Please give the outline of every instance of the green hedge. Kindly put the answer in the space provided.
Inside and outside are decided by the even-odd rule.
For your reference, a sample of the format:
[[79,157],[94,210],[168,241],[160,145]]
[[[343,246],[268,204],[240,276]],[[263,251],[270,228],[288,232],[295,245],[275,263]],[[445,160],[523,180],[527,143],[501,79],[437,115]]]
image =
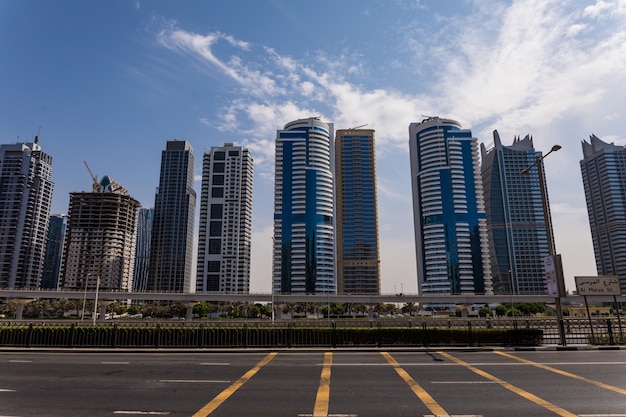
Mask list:
[[291,326],[285,327],[249,327],[245,325],[236,327],[200,326],[162,326],[158,324],[150,326],[86,325],[22,325],[0,326],[0,346],[53,347],[169,347],[192,348],[235,347],[334,347],[445,346],[534,346],[542,344],[543,332],[537,329],[510,329],[434,328],[386,328],[382,327],[354,328],[331,327],[311,328]]

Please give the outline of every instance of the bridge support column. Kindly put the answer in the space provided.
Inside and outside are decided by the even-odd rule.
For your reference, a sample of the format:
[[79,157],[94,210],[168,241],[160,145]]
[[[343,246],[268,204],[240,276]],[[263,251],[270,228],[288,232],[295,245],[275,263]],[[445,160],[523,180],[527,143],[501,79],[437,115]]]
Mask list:
[[274,309],[275,315],[275,319],[278,320],[282,319],[284,304],[280,303],[275,303],[273,307]]
[[15,317],[16,320],[22,320],[23,317],[24,305],[35,300],[36,299],[32,298],[30,299],[16,299],[12,300],[17,303]]
[[[100,308],[99,313],[98,322],[105,322],[106,318],[106,310],[108,306],[116,302],[112,300],[102,300],[97,302]],[[94,319],[94,324],[95,322],[95,317]]]
[[188,301],[190,302],[186,302],[182,303],[186,306],[186,316],[185,321],[190,322],[193,320],[193,308],[200,302],[194,301]]
[[369,320],[373,320],[374,318],[374,310],[376,305],[372,304],[368,304],[366,305],[367,309],[368,317]]

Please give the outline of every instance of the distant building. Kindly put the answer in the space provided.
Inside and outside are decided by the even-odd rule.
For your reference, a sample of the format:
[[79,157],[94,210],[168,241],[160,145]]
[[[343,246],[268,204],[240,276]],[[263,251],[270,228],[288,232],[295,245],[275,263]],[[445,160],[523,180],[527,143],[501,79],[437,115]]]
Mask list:
[[378,231],[377,191],[376,186],[376,164],[374,130],[368,129],[349,129],[345,130],[337,130],[335,141],[336,238],[337,256],[337,293],[342,294],[380,294],[380,261]]
[[323,122],[317,118],[308,118],[294,121],[286,124],[283,130],[277,131],[276,144],[274,215],[273,292],[280,293],[336,293],[335,269],[334,222],[333,137],[333,126]]
[[626,147],[606,143],[594,135],[590,135],[590,142],[582,141],[583,158],[580,162],[589,220],[597,270],[598,275],[618,275],[622,293],[626,295]]
[[462,130],[459,122],[434,116],[419,123],[411,123],[409,127],[410,139],[410,156],[418,280],[419,294],[492,294],[492,284],[485,211],[479,163],[478,145],[470,130]]
[[547,294],[546,280],[544,270],[544,258],[549,255],[548,235],[545,221],[538,169],[532,168],[527,175],[521,176],[521,172],[535,163],[542,153],[534,149],[532,137],[528,136],[522,139],[515,137],[511,146],[503,146],[498,133],[494,131],[494,148],[488,149],[481,144],[482,165],[481,165],[490,249],[494,294]]
[[55,214],[50,216],[49,226],[47,236],[46,251],[45,255],[44,266],[41,283],[41,288],[48,289],[56,289],[59,287],[65,237],[67,225],[67,215],[63,214]]
[[148,290],[178,292],[192,292],[192,270],[193,248],[196,195],[194,188],[194,170],[195,160],[190,142],[173,140],[167,142],[166,148],[162,153],[159,186],[155,197],[154,214],[154,221],[152,230]]
[[125,188],[105,175],[101,179],[92,192],[71,192],[68,216],[68,225],[65,244],[63,268],[63,288],[76,290],[91,289],[130,291],[134,265],[136,212],[140,204],[130,196]]
[[133,277],[133,283],[132,288],[133,292],[145,292],[148,288],[148,282],[150,255],[150,250],[152,230],[154,218],[154,208],[139,208],[137,216],[137,228],[135,255],[135,263]]
[[253,159],[248,149],[228,143],[220,147],[212,147],[210,151],[204,153],[202,177],[196,287],[197,292],[215,291],[241,293],[248,293],[250,285],[250,271],[252,224],[253,166]]
[[52,158],[41,150],[38,139],[36,136],[33,143],[0,144],[0,287],[9,288],[39,288],[43,272],[47,233],[52,199],[53,185],[51,180]]

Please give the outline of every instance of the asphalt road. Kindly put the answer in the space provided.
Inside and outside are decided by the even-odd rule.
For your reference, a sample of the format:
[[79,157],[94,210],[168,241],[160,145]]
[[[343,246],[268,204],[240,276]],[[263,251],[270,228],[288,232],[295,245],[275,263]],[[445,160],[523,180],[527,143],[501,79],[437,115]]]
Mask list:
[[393,351],[292,351],[241,351],[229,353],[199,352],[177,353],[154,352],[144,353],[104,352],[0,352],[0,416],[23,417],[147,416],[196,417],[292,417],[327,416],[342,417],[387,416],[407,417],[444,415],[457,416],[539,417],[543,416],[626,417],[626,350],[541,351],[519,352],[508,350],[471,352],[463,351]]

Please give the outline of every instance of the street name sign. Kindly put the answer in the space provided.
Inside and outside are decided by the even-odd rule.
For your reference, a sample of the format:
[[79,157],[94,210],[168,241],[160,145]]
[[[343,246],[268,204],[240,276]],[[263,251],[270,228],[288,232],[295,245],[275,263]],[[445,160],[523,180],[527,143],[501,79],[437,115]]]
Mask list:
[[601,296],[617,296],[621,294],[620,285],[619,280],[617,276],[576,276],[575,279],[576,287],[578,295],[588,296],[592,296],[596,295]]

